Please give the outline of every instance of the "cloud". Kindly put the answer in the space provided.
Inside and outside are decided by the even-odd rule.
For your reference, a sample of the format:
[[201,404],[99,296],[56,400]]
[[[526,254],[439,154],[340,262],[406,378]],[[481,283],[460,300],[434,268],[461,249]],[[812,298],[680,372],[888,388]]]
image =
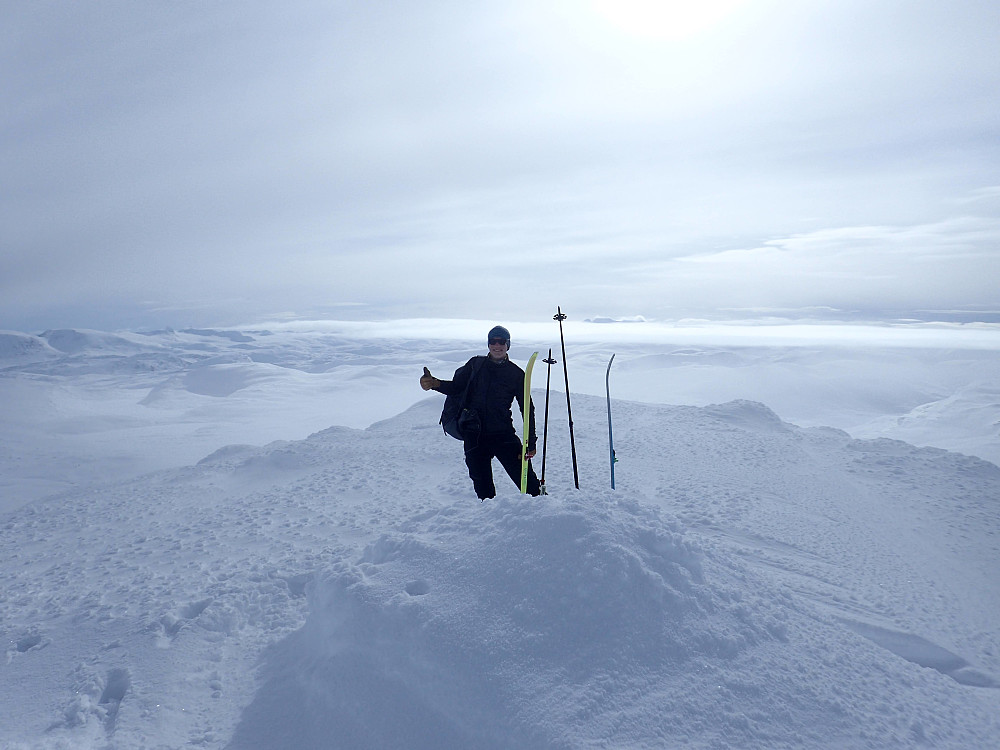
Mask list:
[[[783,346],[845,345],[879,347],[1000,350],[1000,324],[898,323],[890,325],[842,322],[821,324],[775,319],[762,321],[758,318],[717,322],[701,320],[598,323],[571,317],[564,322],[564,336],[571,345],[595,343],[632,345]],[[402,320],[365,321],[323,320],[274,320],[262,322],[256,326],[240,326],[241,330],[263,330],[334,334],[342,337],[368,340],[381,338],[419,340],[462,340],[482,345],[488,330],[498,322],[510,327],[517,348],[533,347],[558,340],[558,329],[550,317],[526,321],[509,318],[475,319],[447,318],[413,318]]]
[[[1000,273],[1000,218],[964,217],[908,227],[870,226],[827,229],[770,240],[759,246],[682,256],[662,263],[656,271],[648,267],[642,271],[665,279],[672,290],[689,286],[721,307],[777,305],[791,307],[823,305],[841,309],[883,310],[928,307],[978,309],[1000,309],[1000,293],[994,281]],[[732,304],[727,306],[722,299],[727,296]]]
[[[303,314],[351,301],[367,314],[475,316],[549,307],[554,299],[591,314],[628,315],[694,307],[862,304],[881,295],[923,306],[991,301],[981,278],[994,269],[988,241],[960,223],[995,217],[998,60],[991,31],[1000,25],[995,3],[795,3],[778,0],[742,4],[730,18],[681,42],[632,37],[578,2],[367,4],[291,0],[279,7],[264,3],[15,4],[4,21],[0,143],[0,318],[9,326],[50,327],[113,314],[123,325],[187,313],[192,326],[298,310]],[[891,268],[893,256],[914,268]]]
[[965,261],[990,260],[997,256],[995,249],[1000,236],[1000,220],[977,217],[961,217],[930,224],[907,227],[870,226],[829,229],[768,241],[756,248],[732,250],[677,258],[679,262],[737,265],[781,264],[791,262],[859,266],[859,271],[865,270],[864,263],[885,261],[895,265],[901,262]]

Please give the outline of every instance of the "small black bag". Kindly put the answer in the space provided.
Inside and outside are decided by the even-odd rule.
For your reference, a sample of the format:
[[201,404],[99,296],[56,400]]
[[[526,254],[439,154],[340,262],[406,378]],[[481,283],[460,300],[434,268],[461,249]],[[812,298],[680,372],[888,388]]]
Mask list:
[[481,430],[481,421],[477,411],[469,408],[463,408],[460,413],[457,420],[452,423],[452,431],[449,432],[446,425],[444,430],[453,437],[462,440],[476,436]]
[[469,380],[461,393],[447,396],[441,416],[439,421],[445,433],[454,438],[460,440],[477,435],[481,429],[480,415],[473,409],[464,407],[469,388],[483,361],[484,357],[477,357],[473,362]]

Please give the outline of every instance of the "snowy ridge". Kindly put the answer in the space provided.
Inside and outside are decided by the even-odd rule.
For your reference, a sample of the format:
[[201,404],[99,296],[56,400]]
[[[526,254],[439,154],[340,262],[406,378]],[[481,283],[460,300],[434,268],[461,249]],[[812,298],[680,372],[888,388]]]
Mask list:
[[[38,502],[7,515],[0,526],[0,627],[7,646],[0,745],[5,748],[207,748],[688,747],[991,747],[1000,741],[997,632],[1000,469],[982,460],[887,440],[857,441],[836,430],[794,428],[757,403],[737,402],[704,408],[615,403],[620,432],[619,491],[606,490],[603,400],[582,396],[574,400],[584,490],[572,490],[564,429],[550,431],[549,496],[529,501],[504,484],[496,501],[480,505],[469,490],[458,443],[443,436],[436,422],[441,400],[432,398],[368,429],[330,428],[303,440],[221,449],[198,464]],[[566,415],[552,403],[552,426]]]
[[[403,343],[395,353],[408,352],[396,361],[381,349],[325,336],[274,336],[265,330],[252,332],[198,330],[111,334],[95,331],[61,330],[34,336],[16,333],[0,333],[0,399],[5,417],[0,422],[0,513],[58,492],[166,468],[184,466],[231,442],[262,444],[278,439],[302,438],[333,423],[362,427],[410,406],[422,392],[414,388],[411,376],[415,345]],[[52,340],[66,351],[52,348]]]
[[14,360],[22,364],[26,359],[32,361],[59,355],[43,338],[17,332],[0,331],[0,370],[9,363],[1,360]]
[[[443,377],[456,370],[483,342],[418,337],[420,326],[404,322],[379,327],[369,324],[297,330],[166,330],[144,333],[63,329],[42,334],[0,333],[0,399],[5,415],[0,422],[0,513],[56,492],[161,469],[188,465],[228,443],[264,444],[277,439],[301,439],[332,424],[363,427],[402,411],[423,395],[413,380],[422,363]],[[607,361],[616,352],[613,396],[651,403],[706,405],[739,399],[765,403],[783,419],[802,425],[839,427],[860,438],[890,437],[970,454],[1000,464],[1000,438],[995,373],[1000,365],[1000,343],[949,341],[946,347],[844,345],[843,340],[788,346],[757,336],[739,343],[699,342],[691,328],[657,334],[667,338],[610,344],[592,336],[579,342],[567,335],[574,393],[604,394]],[[532,342],[519,334],[511,355],[521,362],[533,351],[546,351],[553,341]],[[598,329],[645,329],[647,325],[593,325]],[[557,368],[554,389],[560,388]]]
[[48,341],[51,347],[63,353],[72,355],[86,353],[93,355],[98,354],[128,354],[152,347],[153,341],[142,341],[142,337],[136,334],[116,334],[99,331],[68,329],[43,331],[40,337]]

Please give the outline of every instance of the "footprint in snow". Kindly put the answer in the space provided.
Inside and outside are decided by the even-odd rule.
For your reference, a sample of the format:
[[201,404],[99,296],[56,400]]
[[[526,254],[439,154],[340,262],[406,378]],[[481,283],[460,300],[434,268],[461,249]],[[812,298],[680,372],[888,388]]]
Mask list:
[[180,608],[179,613],[168,613],[159,618],[153,627],[160,631],[157,641],[157,647],[168,648],[172,641],[187,624],[196,619],[215,601],[211,598],[190,603]]

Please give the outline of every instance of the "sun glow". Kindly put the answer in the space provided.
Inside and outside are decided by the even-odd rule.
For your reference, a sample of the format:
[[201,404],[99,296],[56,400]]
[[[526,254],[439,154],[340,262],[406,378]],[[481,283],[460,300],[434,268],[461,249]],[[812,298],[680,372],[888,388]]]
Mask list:
[[635,35],[654,39],[681,40],[697,35],[721,22],[748,0],[593,0],[592,4],[595,11],[622,30]]

